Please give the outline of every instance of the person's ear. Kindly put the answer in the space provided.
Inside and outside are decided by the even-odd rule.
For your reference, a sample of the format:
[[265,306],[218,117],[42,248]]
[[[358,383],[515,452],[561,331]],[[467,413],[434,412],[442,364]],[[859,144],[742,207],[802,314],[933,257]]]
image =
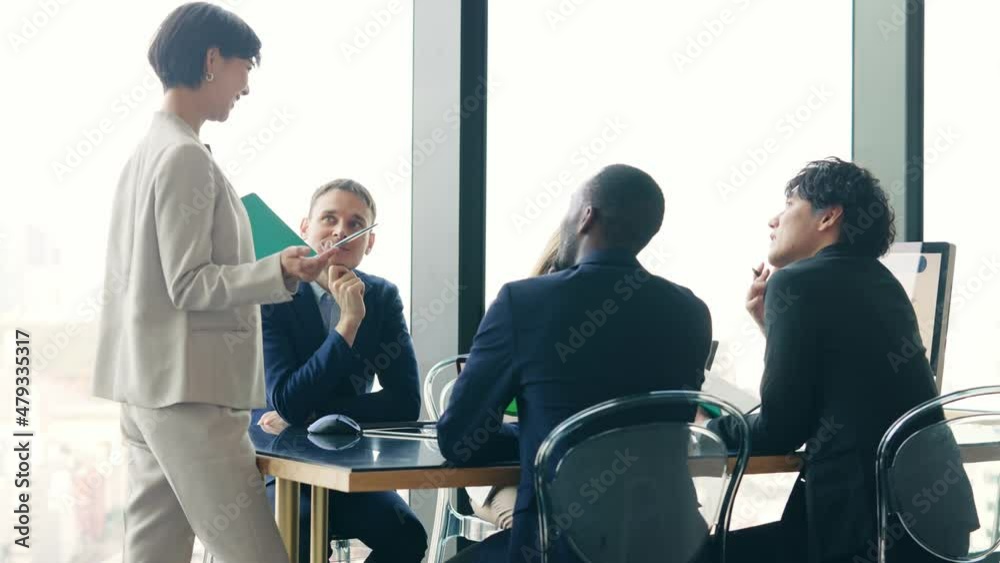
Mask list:
[[308,234],[309,221],[309,217],[304,217],[300,223],[300,234],[301,238],[306,239]]
[[205,56],[204,67],[205,76],[210,74],[214,76],[218,71],[222,61],[221,53],[218,47],[210,47],[206,52]]
[[593,227],[596,221],[596,209],[589,205],[584,207],[581,213],[577,231],[581,235],[589,232]]
[[843,217],[844,213],[843,205],[832,205],[822,211],[818,227],[821,232],[833,228],[839,228],[839,224]]
[[368,232],[368,242],[367,246],[365,250],[365,255],[370,254],[375,242],[376,236],[374,231]]

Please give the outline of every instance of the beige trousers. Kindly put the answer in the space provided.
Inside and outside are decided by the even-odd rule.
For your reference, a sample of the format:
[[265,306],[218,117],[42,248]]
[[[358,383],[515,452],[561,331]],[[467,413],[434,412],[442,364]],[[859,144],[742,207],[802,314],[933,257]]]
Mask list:
[[124,563],[187,563],[191,561],[194,537],[198,537],[218,563],[288,563],[288,557],[278,532],[248,435],[249,411],[207,404],[183,403],[155,409],[126,405],[121,408],[121,426],[129,452],[128,491],[125,509]]

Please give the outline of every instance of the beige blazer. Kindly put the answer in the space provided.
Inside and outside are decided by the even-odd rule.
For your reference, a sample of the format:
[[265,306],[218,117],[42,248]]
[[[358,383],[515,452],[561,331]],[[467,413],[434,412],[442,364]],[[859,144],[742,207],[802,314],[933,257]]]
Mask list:
[[149,131],[126,165],[115,192],[106,261],[105,302],[100,319],[98,353],[93,390],[96,396],[151,409],[184,402],[207,403],[241,409],[265,407],[259,304],[290,301],[298,281],[283,281],[278,254],[256,262],[248,216],[238,196],[194,131],[174,113],[156,113]]

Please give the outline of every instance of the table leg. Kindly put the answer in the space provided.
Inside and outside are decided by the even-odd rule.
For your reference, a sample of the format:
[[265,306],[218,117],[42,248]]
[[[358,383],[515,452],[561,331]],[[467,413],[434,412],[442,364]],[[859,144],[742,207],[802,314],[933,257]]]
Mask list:
[[330,538],[328,528],[328,488],[312,485],[311,490],[310,541],[310,563],[327,563]]
[[298,563],[299,523],[300,497],[300,483],[282,478],[275,478],[275,508],[277,525],[289,556],[290,563]]

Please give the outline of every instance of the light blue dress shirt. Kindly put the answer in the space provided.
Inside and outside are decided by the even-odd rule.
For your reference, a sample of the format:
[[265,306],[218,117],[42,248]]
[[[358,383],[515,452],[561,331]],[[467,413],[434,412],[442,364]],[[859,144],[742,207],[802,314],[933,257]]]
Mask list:
[[322,317],[329,333],[334,331],[340,318],[341,312],[339,306],[328,291],[315,281],[309,282]]

